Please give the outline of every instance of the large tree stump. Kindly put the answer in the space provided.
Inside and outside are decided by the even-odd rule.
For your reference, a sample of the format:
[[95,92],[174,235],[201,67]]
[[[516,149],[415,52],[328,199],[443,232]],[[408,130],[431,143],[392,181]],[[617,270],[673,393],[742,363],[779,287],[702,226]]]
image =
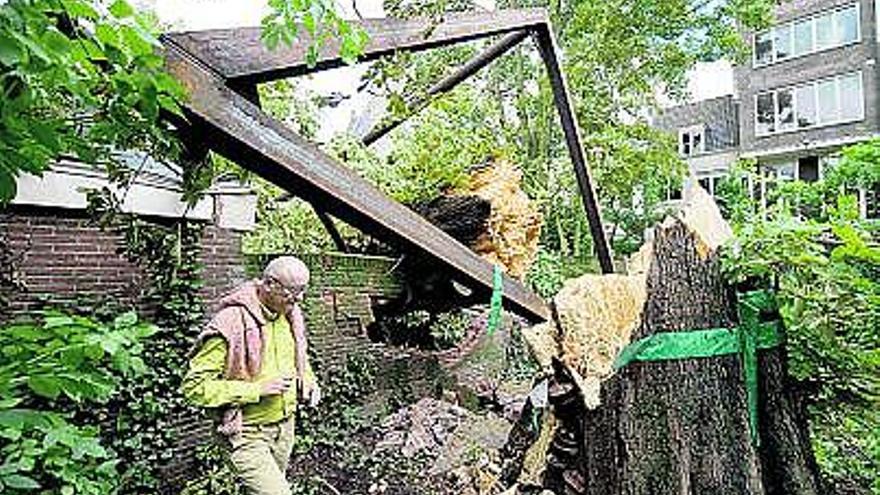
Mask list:
[[[619,495],[726,494],[739,495],[817,495],[815,472],[802,418],[787,391],[781,349],[759,352],[761,448],[756,448],[751,435],[741,359],[737,354],[706,358],[631,363],[601,384],[601,405],[589,411],[582,401],[571,401],[570,376],[557,366],[557,396],[550,395],[562,424],[552,445],[545,484],[559,494]],[[647,297],[639,326],[633,332],[632,341],[658,333],[735,326],[737,322],[735,293],[722,279],[718,254],[702,246],[693,231],[680,220],[669,220],[657,228],[647,278]]]

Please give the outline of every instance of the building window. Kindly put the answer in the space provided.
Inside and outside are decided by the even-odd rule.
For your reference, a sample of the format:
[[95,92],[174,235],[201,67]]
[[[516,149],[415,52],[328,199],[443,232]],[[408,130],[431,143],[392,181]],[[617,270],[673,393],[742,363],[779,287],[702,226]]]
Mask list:
[[757,96],[756,111],[756,135],[765,135],[775,133],[775,116],[774,107],[775,93],[765,93]]
[[837,76],[827,79],[808,83],[792,88],[784,88],[756,95],[755,133],[758,137],[797,129],[803,129],[821,125],[832,125],[864,119],[864,101],[861,72]]
[[880,219],[880,184],[874,184],[871,188],[863,190],[864,204],[864,217],[868,219]]
[[666,187],[666,201],[677,201],[683,199],[683,184],[679,182],[668,181]]
[[859,38],[859,27],[858,10],[855,5],[833,13],[834,19],[836,42],[841,45],[856,42]]
[[682,156],[690,156],[705,151],[705,140],[704,138],[705,130],[703,126],[695,126],[679,130],[679,151]]
[[830,48],[834,46],[836,40],[833,32],[834,24],[831,15],[824,15],[815,19],[815,27],[816,33],[815,50],[822,50]]
[[859,4],[854,4],[811,17],[797,20],[779,25],[770,30],[755,34],[754,41],[754,66],[760,66],[824,50],[842,46],[860,41],[860,11]]
[[755,55],[755,61],[756,65],[763,65],[772,63],[774,59],[773,54],[773,36],[772,32],[766,32],[756,35],[754,51]]
[[793,129],[795,128],[794,110],[793,101],[793,94],[792,90],[779,90],[776,95],[777,105],[777,111],[779,130],[782,131]]
[[718,175],[714,176],[708,176],[698,179],[699,185],[711,195],[715,196],[720,182],[724,177],[724,175]]
[[816,156],[809,156],[800,158],[797,165],[798,173],[798,179],[807,182],[815,182],[819,180],[820,176],[819,158]]
[[775,52],[775,60],[782,60],[791,56],[792,54],[792,31],[793,29],[791,25],[783,25],[774,29],[774,41],[773,41]]
[[795,89],[794,95],[795,99],[798,103],[795,113],[798,127],[802,128],[811,127],[817,124],[817,111],[814,91],[814,87],[812,85],[808,86],[803,86]]
[[838,79],[840,103],[839,113],[841,119],[846,120],[861,119],[863,111],[862,81],[859,74],[851,74]]
[[813,24],[809,22],[799,22],[794,25],[794,53],[799,55],[811,52],[813,49],[814,38],[813,34]]

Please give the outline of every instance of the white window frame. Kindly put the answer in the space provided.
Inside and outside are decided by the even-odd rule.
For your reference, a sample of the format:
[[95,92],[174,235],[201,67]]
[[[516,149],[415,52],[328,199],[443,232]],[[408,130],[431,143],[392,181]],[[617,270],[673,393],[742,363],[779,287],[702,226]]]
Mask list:
[[[765,137],[803,131],[824,127],[833,126],[865,120],[865,85],[862,70],[856,71],[838,74],[832,76],[795,85],[777,88],[767,91],[760,92],[755,94],[753,107],[754,113],[753,117],[754,135],[758,137]],[[819,84],[831,80],[835,81],[835,103],[838,111],[841,107],[841,101],[840,80],[853,75],[857,76],[861,97],[859,101],[859,111],[857,117],[840,117],[832,121],[820,122],[820,113],[818,89]],[[809,85],[814,88],[812,92],[816,111],[816,123],[810,126],[800,127],[797,122],[798,110],[798,99],[795,94],[796,89],[804,87]],[[758,132],[758,98],[768,94],[772,94],[774,123],[772,132]],[[793,128],[782,130],[780,128],[778,102],[778,96],[779,91],[792,91],[792,109],[794,113],[795,124]]]
[[[752,38],[752,58],[753,68],[760,68],[818,53],[860,43],[862,42],[862,30],[861,5],[860,2],[834,7],[809,16],[795,19],[779,25],[782,26],[789,26],[791,30],[789,49],[790,56],[777,60],[776,39],[775,30],[777,26],[754,34]],[[856,12],[856,39],[852,41],[834,44],[820,49],[816,49],[817,37],[817,19],[827,15],[833,15],[837,12],[849,9],[854,7]],[[795,40],[795,25],[804,22],[809,22],[812,30],[812,47],[809,51],[799,54],[794,54]],[[758,35],[770,34],[770,60],[766,62],[758,62],[756,44]],[[837,27],[832,18],[832,26],[836,32]],[[837,38],[837,32],[834,37]]]
[[709,185],[707,191],[711,196],[715,197],[715,187],[717,182],[722,179],[727,177],[728,173],[722,172],[713,172],[702,175],[697,175],[697,181],[707,180]]
[[[705,152],[706,140],[705,129],[705,125],[694,125],[688,127],[680,128],[678,135],[678,146],[679,154],[684,157],[696,156]],[[687,155],[684,151],[682,144],[682,139],[684,135],[689,135],[691,151]],[[694,142],[693,138],[696,134],[700,136],[700,144],[699,149],[694,149],[693,142]]]

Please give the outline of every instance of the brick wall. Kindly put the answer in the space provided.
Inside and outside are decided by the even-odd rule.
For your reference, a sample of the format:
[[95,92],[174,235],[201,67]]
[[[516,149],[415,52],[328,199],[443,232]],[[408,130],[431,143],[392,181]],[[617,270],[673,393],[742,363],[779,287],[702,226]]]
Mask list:
[[88,220],[77,213],[46,209],[11,207],[0,218],[0,234],[5,240],[15,259],[13,273],[21,289],[11,295],[8,306],[0,309],[0,316],[7,318],[23,314],[39,307],[49,300],[61,303],[68,303],[88,299],[107,299],[123,304],[137,304],[144,287],[142,274],[138,268],[116,253],[121,241],[120,236],[112,232],[107,232],[89,224]]
[[[0,235],[6,242],[17,262],[13,268],[14,275],[22,289],[10,295],[8,307],[0,308],[0,318],[5,319],[21,315],[50,303],[65,303],[135,305],[143,315],[149,318],[154,311],[144,299],[147,282],[138,266],[130,262],[118,253],[123,241],[120,233],[95,227],[80,211],[26,207],[10,207],[0,217]],[[244,264],[240,249],[241,236],[234,232],[210,226],[205,229],[201,259],[205,284],[201,291],[203,299],[209,302],[245,278]]]

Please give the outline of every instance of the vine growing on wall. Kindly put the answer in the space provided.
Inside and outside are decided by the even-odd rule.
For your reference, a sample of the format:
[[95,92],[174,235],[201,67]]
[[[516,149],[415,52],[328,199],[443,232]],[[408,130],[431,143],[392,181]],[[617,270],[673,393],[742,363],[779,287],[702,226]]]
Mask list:
[[[162,482],[160,470],[169,463],[177,436],[171,423],[174,418],[189,417],[197,413],[187,406],[179,391],[191,339],[203,316],[203,305],[198,292],[203,286],[199,253],[205,224],[181,218],[166,224],[149,222],[134,214],[123,211],[119,195],[108,188],[89,192],[89,214],[100,227],[117,230],[124,238],[119,252],[142,270],[146,280],[143,301],[155,312],[154,320],[160,330],[145,344],[144,359],[147,371],[137,380],[124,383],[117,401],[110,405],[109,415],[115,419],[111,428],[105,435],[114,449],[120,453],[125,462],[121,493],[140,493],[157,490]],[[209,184],[212,173],[211,168],[196,164],[188,167],[182,177],[182,198],[189,198],[190,207],[199,200]]]

